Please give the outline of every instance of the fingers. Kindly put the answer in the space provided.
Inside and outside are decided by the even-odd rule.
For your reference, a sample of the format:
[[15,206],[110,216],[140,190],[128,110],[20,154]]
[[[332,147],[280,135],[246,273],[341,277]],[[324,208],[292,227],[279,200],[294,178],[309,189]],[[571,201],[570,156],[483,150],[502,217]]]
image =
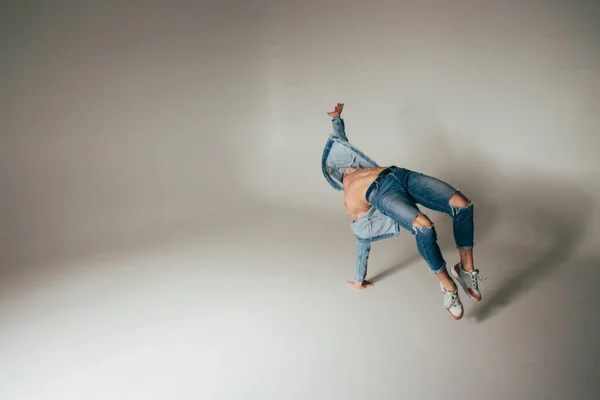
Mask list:
[[362,290],[375,285],[371,282],[366,280],[362,282],[352,281],[347,281],[347,284],[353,288],[358,290]]
[[338,104],[334,107],[334,111],[326,113],[330,116],[332,116],[332,114],[339,114],[342,112],[344,105],[344,103],[336,103]]

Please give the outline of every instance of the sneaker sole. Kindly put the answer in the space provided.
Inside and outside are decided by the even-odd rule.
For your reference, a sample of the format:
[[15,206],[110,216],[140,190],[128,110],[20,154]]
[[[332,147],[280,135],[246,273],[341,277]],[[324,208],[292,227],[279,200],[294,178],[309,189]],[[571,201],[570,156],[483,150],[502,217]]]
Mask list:
[[456,316],[451,313],[449,309],[446,309],[447,313],[455,320],[459,320],[463,317],[464,313],[463,311],[463,314],[462,312],[460,316]]
[[459,274],[456,269],[457,269],[458,265],[456,265],[451,268],[451,273],[454,278],[458,281],[465,292],[469,297],[476,301],[481,301],[481,297],[476,295],[472,290],[472,289],[468,288],[463,279],[461,279]]

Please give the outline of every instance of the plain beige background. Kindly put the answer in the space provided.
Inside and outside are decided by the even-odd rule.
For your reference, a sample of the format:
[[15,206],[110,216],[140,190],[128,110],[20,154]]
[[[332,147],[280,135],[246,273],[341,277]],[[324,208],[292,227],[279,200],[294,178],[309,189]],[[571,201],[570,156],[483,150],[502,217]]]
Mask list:
[[[595,1],[210,1],[193,2],[5,1],[0,4],[0,240],[0,398],[5,399],[436,399],[449,397],[499,399],[596,399],[600,395],[597,341],[600,267],[599,178],[600,9]],[[485,275],[483,303],[474,305],[463,295],[467,316],[457,323],[446,316],[437,284],[418,255],[410,234],[374,245],[369,272],[377,286],[359,294],[344,286],[354,271],[354,243],[339,193],[332,191],[320,173],[320,156],[332,124],[326,114],[338,101],[346,104],[344,116],[350,140],[382,165],[395,164],[437,176],[459,187],[476,202],[476,263]],[[449,219],[433,213],[447,261],[456,262]]]

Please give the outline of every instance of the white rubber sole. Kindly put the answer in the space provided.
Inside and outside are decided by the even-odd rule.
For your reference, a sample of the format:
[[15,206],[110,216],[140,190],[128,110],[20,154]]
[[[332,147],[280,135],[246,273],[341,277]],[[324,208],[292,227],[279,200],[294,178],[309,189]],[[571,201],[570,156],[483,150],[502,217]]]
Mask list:
[[449,309],[446,309],[447,313],[455,320],[459,320],[463,317],[464,313],[464,308],[463,311],[459,316],[456,316],[451,313]]

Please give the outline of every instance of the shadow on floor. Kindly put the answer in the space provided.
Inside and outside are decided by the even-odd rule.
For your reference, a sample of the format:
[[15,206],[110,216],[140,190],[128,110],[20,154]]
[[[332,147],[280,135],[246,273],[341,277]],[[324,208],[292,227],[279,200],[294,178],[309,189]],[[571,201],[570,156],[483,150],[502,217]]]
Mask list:
[[600,399],[600,380],[597,379],[600,366],[600,346],[598,346],[598,332],[600,328],[600,295],[600,255],[597,256],[571,260],[572,271],[562,271],[561,278],[562,285],[561,292],[570,293],[572,300],[562,305],[561,319],[557,319],[556,329],[567,329],[573,339],[565,341],[564,348],[568,350],[566,359],[562,361],[569,367],[564,369],[569,375],[569,380],[573,383],[570,389],[572,398],[583,399]]
[[509,236],[508,243],[512,242],[515,247],[522,248],[524,244],[528,246],[525,262],[521,257],[515,257],[509,247],[501,257],[505,264],[500,267],[512,271],[492,292],[484,294],[484,299],[473,311],[476,321],[484,321],[517,298],[526,294],[535,284],[571,262],[577,255],[578,249],[587,237],[588,221],[587,215],[592,205],[592,199],[580,191],[571,183],[557,179],[543,179],[537,174],[536,179],[514,178],[503,186],[503,193],[498,199],[508,205],[503,218]]
[[[518,270],[502,282],[498,288],[486,293],[484,281],[482,289],[484,296],[482,302],[477,304],[471,315],[477,322],[481,322],[491,317],[511,302],[527,293],[535,284],[562,267],[567,266],[576,252],[578,242],[581,238],[571,230],[558,228],[554,233],[556,237],[546,252],[538,252],[533,261],[518,264]],[[511,262],[511,256],[504,255],[505,262]]]
[[[567,264],[576,256],[579,246],[585,240],[589,220],[586,216],[592,206],[592,198],[580,190],[575,182],[550,175],[542,170],[521,170],[491,163],[493,159],[469,143],[462,143],[458,146],[452,142],[452,133],[438,125],[424,131],[418,146],[427,149],[428,158],[422,165],[405,165],[404,167],[438,177],[456,187],[475,203],[475,264],[485,276],[487,263],[485,259],[478,258],[477,248],[479,243],[493,250],[494,240],[487,240],[500,226],[507,240],[501,239],[501,243],[509,242],[509,250],[500,256],[504,263],[499,268],[506,268],[498,275],[503,276],[501,283],[487,281],[494,289],[486,292],[484,281],[482,286],[483,300],[473,311],[476,321],[485,321],[517,298],[523,295],[539,281]],[[438,217],[437,213],[428,213],[440,231],[447,231],[442,235],[438,234],[438,240],[447,261],[454,246],[452,235],[448,235],[451,220],[446,216]],[[401,263],[388,268],[373,277],[373,281],[381,281],[420,258],[415,247],[414,256]],[[520,248],[528,246],[528,255],[522,259],[510,252],[510,243]]]
[[376,283],[381,281],[387,278],[403,269],[407,267],[411,264],[420,260],[421,260],[420,254],[416,253],[399,263],[391,266],[379,272],[368,278],[371,282]]

